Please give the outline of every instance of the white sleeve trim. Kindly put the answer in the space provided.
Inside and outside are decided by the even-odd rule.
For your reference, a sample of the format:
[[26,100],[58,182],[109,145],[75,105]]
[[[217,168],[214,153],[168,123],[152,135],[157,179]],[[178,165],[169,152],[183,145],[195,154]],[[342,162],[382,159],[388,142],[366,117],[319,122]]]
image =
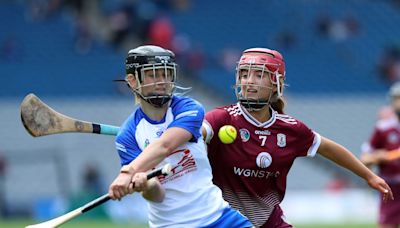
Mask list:
[[198,112],[197,110],[190,110],[192,111],[187,111],[179,114],[174,118],[177,119],[187,116],[197,116]]
[[205,141],[208,145],[213,137],[214,133],[212,128],[208,121],[204,119],[202,125],[206,131],[206,136],[204,141]]
[[314,139],[312,144],[309,149],[307,153],[307,157],[314,157],[317,152],[318,149],[321,143],[321,137],[318,133],[313,131],[314,135]]
[[127,151],[124,145],[123,145],[119,143],[115,142],[116,148],[118,150],[126,153]]

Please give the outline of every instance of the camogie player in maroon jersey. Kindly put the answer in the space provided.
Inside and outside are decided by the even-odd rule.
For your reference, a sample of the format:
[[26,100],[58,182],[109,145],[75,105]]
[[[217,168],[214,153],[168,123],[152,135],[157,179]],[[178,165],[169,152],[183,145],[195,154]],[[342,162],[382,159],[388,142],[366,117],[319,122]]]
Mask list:
[[[372,172],[365,166],[349,151],[342,146],[324,137],[313,131],[300,121],[284,113],[284,101],[282,97],[285,79],[285,65],[282,55],[277,51],[264,48],[252,48],[244,51],[237,66],[236,83],[236,95],[239,103],[217,108],[207,113],[202,130],[208,144],[208,152],[213,171],[213,182],[222,189],[224,198],[236,209],[246,216],[256,227],[281,228],[292,227],[285,219],[280,206],[285,194],[287,175],[296,157],[306,156],[313,157],[317,153],[360,176],[373,188],[383,193],[384,200],[393,199],[391,190],[384,180]],[[240,137],[231,144],[223,144],[217,137],[218,130],[225,125],[233,125],[238,131]]]
[[[390,115],[380,116],[369,142],[364,144],[362,148],[363,152],[361,159],[362,162],[368,166],[377,165],[381,177],[388,183],[392,190],[394,195],[398,197],[393,201],[385,203],[381,201],[380,206],[378,222],[380,228],[396,228],[400,227],[400,197],[397,196],[400,194],[400,158],[394,159],[390,159],[388,156],[388,152],[400,149],[400,82],[396,82],[390,89],[389,94],[391,98],[391,110],[394,115]],[[385,112],[390,113],[389,110]]]

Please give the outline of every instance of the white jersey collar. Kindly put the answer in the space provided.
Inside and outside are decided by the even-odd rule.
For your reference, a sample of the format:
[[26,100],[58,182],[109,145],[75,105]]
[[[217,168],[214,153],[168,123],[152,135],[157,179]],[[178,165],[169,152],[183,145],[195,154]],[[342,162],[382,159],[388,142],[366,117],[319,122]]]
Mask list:
[[250,123],[255,126],[258,127],[268,128],[269,127],[275,122],[277,113],[272,107],[270,107],[271,115],[270,119],[269,119],[265,122],[260,122],[249,113],[239,102],[236,105],[243,114],[244,118]]

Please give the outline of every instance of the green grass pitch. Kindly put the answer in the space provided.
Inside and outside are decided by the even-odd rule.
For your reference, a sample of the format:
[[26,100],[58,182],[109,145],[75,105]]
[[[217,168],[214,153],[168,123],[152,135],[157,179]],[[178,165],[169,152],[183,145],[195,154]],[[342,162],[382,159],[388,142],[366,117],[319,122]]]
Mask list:
[[[83,228],[81,227],[88,228],[144,228],[149,227],[145,224],[117,224],[113,223],[108,220],[79,220],[77,221],[71,221],[61,226],[63,228]],[[330,225],[312,224],[294,224],[295,228],[374,228],[377,226],[372,224],[368,225],[367,224],[363,225],[335,224]],[[0,227],[15,228],[22,228],[28,225],[35,224],[35,222],[31,220],[4,220],[0,217]]]

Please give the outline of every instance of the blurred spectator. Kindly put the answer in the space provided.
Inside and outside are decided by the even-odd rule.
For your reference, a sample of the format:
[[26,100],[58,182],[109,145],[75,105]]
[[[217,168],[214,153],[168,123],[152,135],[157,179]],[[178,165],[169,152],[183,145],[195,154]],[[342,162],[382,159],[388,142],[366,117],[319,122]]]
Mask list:
[[379,61],[378,66],[378,70],[380,75],[384,80],[385,81],[391,84],[392,83],[397,81],[400,80],[400,47],[397,45],[391,45],[385,49],[382,56]]
[[343,21],[347,29],[348,33],[352,36],[358,35],[360,31],[360,25],[358,21],[353,15],[349,14],[344,18],[344,20]]
[[87,17],[83,15],[76,17],[75,30],[76,34],[75,35],[75,51],[80,54],[86,54],[91,50],[93,41],[91,31]]
[[[378,220],[379,228],[398,228],[400,225],[400,174],[400,157],[391,157],[390,153],[394,151],[398,151],[400,147],[400,134],[399,130],[400,124],[400,81],[392,85],[389,90],[390,104],[395,114],[392,118],[387,118],[378,120],[375,125],[373,132],[370,137],[369,140],[362,145],[362,150],[361,161],[366,165],[377,168],[377,171],[382,178],[387,182],[392,190],[394,196],[396,196],[394,200],[389,202],[384,202],[380,196],[380,206]],[[379,112],[380,115],[381,110]]]
[[220,62],[219,63],[226,71],[231,72],[235,72],[236,67],[237,63],[241,55],[241,51],[239,49],[230,47],[231,48],[225,48],[221,50],[220,55],[220,59],[219,57]]
[[156,16],[159,12],[159,10],[157,6],[154,2],[150,1],[139,1],[135,6],[136,13],[136,17],[134,22],[132,26],[132,30],[141,41],[139,42],[143,43],[147,38],[149,33],[150,25]]
[[350,187],[350,182],[342,175],[338,173],[335,173],[333,178],[328,182],[326,186],[326,190],[331,193],[337,193],[342,191],[345,190]]
[[173,0],[153,0],[153,3],[162,11],[168,11],[172,10],[174,6],[173,5]]
[[174,37],[172,42],[173,48],[176,54],[178,62],[180,62],[180,68],[179,68],[182,72],[182,76],[188,76],[192,78],[197,78],[200,70],[204,67],[205,63],[205,56],[204,51],[200,44],[193,45],[189,37],[185,34],[179,34]]
[[149,28],[148,40],[150,44],[159,46],[170,50],[175,51],[173,48],[173,41],[175,34],[175,30],[174,26],[168,17],[164,15],[161,15],[154,19]]
[[193,79],[197,78],[200,70],[204,68],[206,62],[204,51],[200,44],[193,45],[192,42],[188,36],[184,34],[179,34],[174,37],[172,44],[176,54],[177,59],[180,63],[179,68],[183,77],[186,76],[190,77]]
[[332,23],[333,23],[331,18],[325,14],[323,14],[319,16],[316,21],[317,21],[317,33],[322,36],[328,36],[331,25],[332,27]]
[[[189,36],[185,34],[176,34],[173,40],[173,50],[175,50],[176,57],[177,56],[183,56],[190,52],[192,47],[192,41],[191,41]],[[183,62],[181,61],[180,61],[178,62]],[[182,60],[184,60],[183,58]]]
[[175,10],[183,12],[184,11],[188,11],[188,9],[189,9],[191,5],[191,1],[189,0],[173,0],[174,4],[174,8]]
[[83,0],[63,0],[65,6],[69,7],[73,12],[75,14],[80,15],[84,14],[85,8],[86,8],[85,1]]
[[[89,202],[102,195],[107,192],[104,186],[102,177],[98,168],[95,164],[91,164],[87,163],[83,168],[84,169],[82,173],[83,177],[82,181],[83,181],[81,190],[76,194],[71,197],[69,204],[69,210],[75,209],[81,206],[83,202]],[[84,217],[88,218],[102,218],[107,217],[104,205],[100,205],[97,209],[93,211]]]
[[130,33],[131,32],[132,24],[134,21],[134,17],[132,8],[128,6],[124,6],[111,14],[109,18],[110,27],[111,31],[111,42],[117,49],[123,43]]
[[200,45],[198,45],[194,46],[188,53],[187,58],[188,58],[187,67],[193,74],[196,74],[204,67],[205,55],[203,50]]
[[86,192],[92,194],[96,196],[100,195],[104,193],[104,187],[103,183],[102,178],[98,169],[97,166],[91,164],[87,164],[84,168],[83,177],[83,188],[84,192]]
[[23,57],[23,47],[19,39],[17,39],[14,35],[10,34],[1,42],[0,51],[0,62],[4,61],[5,62],[21,62]]
[[400,0],[391,0],[391,3],[396,7],[400,8]]
[[293,48],[297,45],[297,37],[293,31],[285,30],[284,31],[277,34],[276,41],[278,49],[289,50]]
[[317,29],[317,33],[324,37],[328,38],[335,41],[343,41],[348,39],[358,34],[359,32],[359,23],[357,19],[353,16],[349,14],[342,19],[332,19],[329,15],[323,14],[317,18],[317,23],[316,27]]
[[62,0],[30,0],[29,2],[28,0],[29,12],[29,16],[32,20],[37,21],[44,20],[52,16],[61,10]]

